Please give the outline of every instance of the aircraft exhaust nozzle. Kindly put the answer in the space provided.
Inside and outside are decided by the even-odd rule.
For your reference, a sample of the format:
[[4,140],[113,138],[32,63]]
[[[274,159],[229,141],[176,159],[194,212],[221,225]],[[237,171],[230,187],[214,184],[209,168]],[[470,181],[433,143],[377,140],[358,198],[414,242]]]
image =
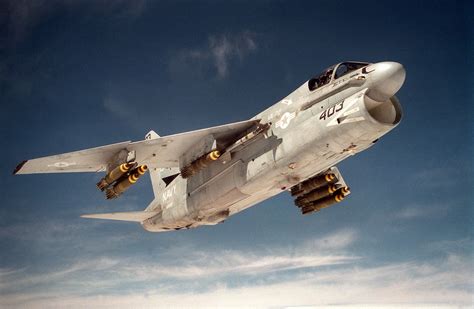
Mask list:
[[128,163],[125,163],[121,164],[115,168],[111,171],[97,183],[97,187],[102,191],[103,191],[121,177],[127,173],[134,167],[136,166],[136,163],[132,162]]
[[328,173],[328,174],[317,176],[309,179],[295,186],[291,189],[291,195],[294,196],[300,196],[308,193],[314,190],[322,187],[327,185],[336,183],[338,180],[335,174],[331,173]]
[[119,179],[113,187],[106,190],[106,198],[109,199],[117,198],[119,196],[127,190],[134,184],[138,181],[138,180],[147,170],[148,169],[146,165],[140,165],[139,167],[130,172],[130,174],[126,177],[122,179]]
[[218,160],[222,153],[218,150],[214,150],[204,155],[194,161],[185,167],[181,170],[181,176],[186,179],[192,176],[201,170],[205,168],[212,162]]
[[335,195],[328,196],[322,199],[303,205],[301,209],[302,214],[308,214],[314,212],[319,211],[322,209],[332,206],[333,204],[341,202],[344,198],[344,194],[333,194]]

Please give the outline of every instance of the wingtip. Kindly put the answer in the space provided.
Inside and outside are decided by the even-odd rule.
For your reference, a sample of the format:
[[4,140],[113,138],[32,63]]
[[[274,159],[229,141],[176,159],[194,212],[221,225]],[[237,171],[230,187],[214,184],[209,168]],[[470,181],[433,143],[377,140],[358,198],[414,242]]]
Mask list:
[[23,161],[17,165],[13,172],[13,175],[15,175],[19,172],[26,162],[28,162],[28,160],[25,160]]

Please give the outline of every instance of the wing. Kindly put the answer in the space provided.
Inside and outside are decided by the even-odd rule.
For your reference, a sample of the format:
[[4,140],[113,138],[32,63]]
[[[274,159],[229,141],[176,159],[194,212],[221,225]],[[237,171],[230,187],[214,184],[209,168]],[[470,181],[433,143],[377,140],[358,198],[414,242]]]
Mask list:
[[94,172],[105,171],[107,164],[113,156],[121,150],[126,148],[130,144],[130,140],[126,142],[118,143],[89,149],[72,152],[29,160],[21,162],[14,170],[13,174],[53,173],[72,172]]
[[121,212],[109,213],[93,214],[89,214],[81,215],[82,218],[103,219],[112,220],[126,221],[137,222],[142,222],[158,214],[160,211],[135,211],[131,212]]
[[200,141],[210,136],[214,139],[224,144],[230,141],[234,141],[245,132],[254,127],[258,124],[260,120],[249,120],[240,122],[188,132],[156,138],[154,139],[131,143],[126,149],[136,151],[136,161],[142,164],[146,164],[150,167],[157,168],[162,168],[179,167],[179,159],[189,150],[195,152],[197,149],[190,149]]
[[56,155],[29,160],[21,162],[12,173],[17,174],[50,173],[73,172],[94,172],[105,171],[108,165],[119,152],[125,150],[135,156],[135,160],[141,164],[146,164],[154,168],[179,167],[179,158],[185,154],[189,149],[199,141],[210,136],[216,140],[225,142],[237,138],[245,132],[259,123],[259,120],[249,120],[193,131],[146,140],[135,142],[130,141],[83,150]]

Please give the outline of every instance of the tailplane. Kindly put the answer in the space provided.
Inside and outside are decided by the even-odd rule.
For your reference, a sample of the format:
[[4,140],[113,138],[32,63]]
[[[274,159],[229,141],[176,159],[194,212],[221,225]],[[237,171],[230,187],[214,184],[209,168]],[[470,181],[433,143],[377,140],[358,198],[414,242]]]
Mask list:
[[93,214],[89,214],[81,215],[82,218],[103,219],[112,220],[126,221],[137,222],[142,222],[160,213],[160,211],[134,211],[130,212],[121,212],[109,213]]

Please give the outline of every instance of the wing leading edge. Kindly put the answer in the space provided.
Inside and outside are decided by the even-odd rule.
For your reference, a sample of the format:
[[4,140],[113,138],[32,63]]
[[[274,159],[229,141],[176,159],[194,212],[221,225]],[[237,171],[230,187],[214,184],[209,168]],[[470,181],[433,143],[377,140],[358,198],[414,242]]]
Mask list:
[[231,139],[258,124],[259,120],[248,120],[246,121],[238,122],[204,129],[192,131],[135,142],[128,141],[99,147],[28,160],[21,162],[15,169],[13,174],[57,173],[72,172],[96,172],[105,171],[111,159],[120,151],[125,150],[131,152],[135,152],[135,160],[141,164],[146,164],[154,168],[179,167],[179,158],[198,141],[208,136],[212,136],[216,139],[225,140]]
[[28,160],[21,162],[14,170],[13,174],[24,174],[47,173],[80,172],[94,172],[105,171],[107,164],[111,157],[121,150],[126,148],[131,143],[129,141],[119,143],[93,148],[55,155]]

